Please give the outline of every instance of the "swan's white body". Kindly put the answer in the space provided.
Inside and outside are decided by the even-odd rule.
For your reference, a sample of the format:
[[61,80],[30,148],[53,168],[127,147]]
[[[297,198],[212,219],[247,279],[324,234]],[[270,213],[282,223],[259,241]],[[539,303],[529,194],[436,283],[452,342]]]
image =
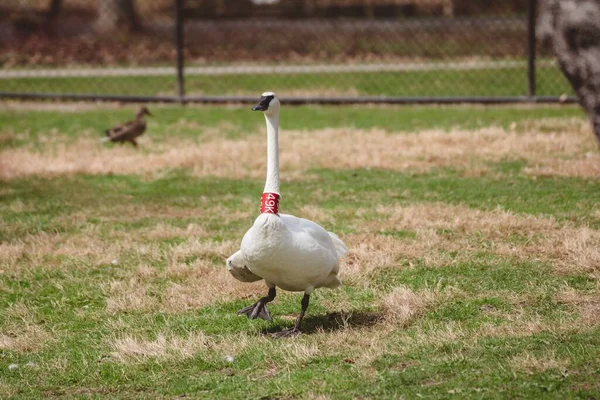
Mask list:
[[303,291],[308,294],[315,288],[322,287],[335,288],[341,284],[337,277],[339,269],[339,258],[343,256],[346,250],[341,240],[312,221],[285,214],[261,214],[243,238],[240,251],[246,266],[255,275],[264,279],[268,286],[275,286],[288,291]]
[[[247,282],[263,279],[270,288],[275,287],[290,291],[303,291],[308,295],[313,289],[321,287],[335,288],[341,285],[338,278],[339,260],[347,251],[346,245],[333,233],[329,232],[314,222],[286,214],[273,214],[265,213],[258,216],[253,225],[243,237],[240,250],[228,259],[227,268],[236,279]],[[267,177],[264,193],[279,193],[278,135],[279,101],[274,97],[265,113],[267,128],[267,142],[268,148]],[[275,95],[269,92],[263,96]]]

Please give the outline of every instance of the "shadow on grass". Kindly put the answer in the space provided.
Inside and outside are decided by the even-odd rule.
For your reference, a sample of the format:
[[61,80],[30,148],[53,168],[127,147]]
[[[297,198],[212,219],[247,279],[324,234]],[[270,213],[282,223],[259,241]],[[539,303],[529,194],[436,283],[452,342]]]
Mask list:
[[[349,329],[374,326],[384,318],[381,313],[365,311],[359,311],[343,312],[344,311],[314,316],[310,315],[305,317],[302,323],[302,330],[303,334],[312,334],[324,332],[332,332]],[[292,326],[295,321],[288,326],[276,326],[270,327],[261,331],[262,334],[269,335]]]

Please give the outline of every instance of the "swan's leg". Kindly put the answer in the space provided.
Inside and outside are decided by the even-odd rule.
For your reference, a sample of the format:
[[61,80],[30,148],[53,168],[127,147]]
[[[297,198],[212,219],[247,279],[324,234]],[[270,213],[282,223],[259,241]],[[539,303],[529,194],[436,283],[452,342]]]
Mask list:
[[310,296],[308,293],[305,293],[301,302],[302,309],[294,327],[278,332],[273,333],[273,337],[278,337],[276,338],[294,336],[302,333],[301,328],[301,323],[303,319],[309,304]]
[[261,298],[255,303],[242,309],[237,312],[238,315],[245,314],[248,318],[253,319],[260,318],[268,321],[272,321],[272,318],[267,308],[266,309],[266,304],[274,300],[276,296],[276,287],[270,287],[267,296]]

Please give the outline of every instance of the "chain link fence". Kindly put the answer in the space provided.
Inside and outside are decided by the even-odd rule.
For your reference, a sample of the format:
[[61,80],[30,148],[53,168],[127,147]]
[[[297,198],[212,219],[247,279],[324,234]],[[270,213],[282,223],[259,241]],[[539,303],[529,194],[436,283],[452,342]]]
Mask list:
[[556,65],[549,44],[535,38],[535,2],[519,0],[136,0],[0,0],[0,97],[52,97],[129,100],[198,101],[246,100],[265,90],[274,90],[283,98],[300,101],[483,101],[556,100],[572,92]]

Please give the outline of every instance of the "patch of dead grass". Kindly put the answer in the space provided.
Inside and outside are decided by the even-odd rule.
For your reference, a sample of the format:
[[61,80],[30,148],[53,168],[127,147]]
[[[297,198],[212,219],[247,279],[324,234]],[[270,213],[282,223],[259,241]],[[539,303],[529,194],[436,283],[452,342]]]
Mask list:
[[[142,265],[134,272],[134,276],[126,280],[112,281],[108,287],[107,312],[114,313],[132,311],[142,312],[155,311],[174,313],[183,312],[201,307],[219,301],[224,301],[234,298],[243,298],[261,294],[266,289],[261,281],[251,284],[243,283],[236,280],[227,272],[224,264],[215,264],[212,260],[224,260],[236,250],[234,242],[203,242],[193,237],[180,245],[172,246],[166,270],[162,270]],[[158,283],[168,281],[166,287],[157,287]]]
[[111,110],[118,109],[123,107],[121,104],[113,102],[69,102],[25,101],[14,101],[8,100],[0,102],[0,111],[24,112],[37,111],[51,111],[68,113],[89,111],[104,110],[102,109]]
[[[180,312],[201,307],[219,301],[225,301],[235,298],[246,298],[262,294],[265,290],[264,282],[260,281],[251,284],[239,282],[228,273],[224,265],[215,265],[210,261],[204,259],[188,265],[171,261],[166,273],[166,278],[172,280],[164,294],[161,309],[167,312]],[[220,259],[225,259],[219,255]]]
[[[518,337],[526,337],[545,331],[556,331],[558,328],[544,321],[539,316],[529,316],[525,315],[521,312],[515,313],[505,313],[503,316],[506,321],[499,324],[484,323],[478,330],[476,334],[477,337],[487,338],[491,337],[495,338]],[[576,328],[575,326],[571,326],[570,329]]]
[[[381,206],[374,209],[357,209],[356,214],[362,221],[356,228],[368,232],[349,235],[343,238],[351,251],[344,261],[341,273],[353,277],[368,274],[377,269],[400,263],[409,265],[417,259],[426,266],[444,266],[467,260],[482,249],[504,257],[514,257],[527,261],[551,262],[557,272],[567,274],[580,273],[597,274],[600,267],[600,232],[584,226],[577,226],[567,223],[559,223],[551,217],[518,214],[500,209],[489,211],[473,209],[467,207],[440,203],[430,203],[404,206]],[[414,237],[396,238],[392,232],[413,231]]]
[[[380,357],[390,351],[400,355],[414,347],[414,333],[405,333],[404,329],[413,323],[429,309],[455,294],[450,290],[429,289],[414,291],[406,287],[397,287],[389,293],[382,296],[378,302],[383,311],[383,318],[378,318],[375,323],[362,326],[346,323],[344,317],[337,329],[320,331],[316,334],[296,338],[291,342],[287,342],[283,347],[276,342],[266,342],[269,348],[265,350],[274,363],[282,368],[291,365],[301,365],[316,356],[338,356],[343,353],[345,357],[344,361],[354,367],[364,379],[371,380],[376,379],[376,371],[371,364]],[[396,344],[391,348],[390,335],[406,337],[406,347],[398,348]],[[429,340],[440,335],[427,335],[423,333],[423,340]],[[416,325],[417,332],[424,332],[422,328]],[[284,359],[284,365],[279,364],[278,359]],[[348,320],[352,319],[352,314],[347,314]],[[285,357],[286,353],[292,357]]]
[[359,234],[342,238],[351,251],[341,260],[340,275],[342,282],[346,282],[366,288],[370,286],[370,279],[364,279],[372,273],[382,268],[393,266],[398,258],[406,255],[398,245],[398,241],[393,238],[369,234]]
[[142,234],[147,240],[162,240],[176,238],[205,238],[209,236],[209,233],[203,227],[193,223],[189,224],[184,228],[178,227],[165,223],[158,223],[157,225],[144,231]]
[[201,241],[194,237],[193,237],[180,244],[171,247],[169,263],[169,268],[175,272],[176,272],[179,267],[185,268],[185,260],[190,257],[194,257],[207,260],[216,259],[220,259],[224,260],[240,248],[236,242],[230,241],[217,242],[211,241]]
[[[389,133],[380,129],[363,130],[350,128],[333,128],[311,131],[283,131],[281,139],[281,154],[282,176],[288,179],[300,179],[311,168],[377,168],[413,172],[426,172],[438,167],[453,167],[472,174],[478,174],[491,170],[489,163],[523,159],[530,165],[526,170],[529,174],[598,177],[598,163],[594,141],[587,125],[579,120],[571,120],[564,131],[542,132],[534,128],[530,131],[516,132],[493,127],[470,131],[456,129],[451,131],[431,130],[411,134],[403,133]],[[264,176],[266,149],[264,135],[258,134],[235,140],[209,134],[202,142],[196,142],[185,139],[171,139],[163,143],[154,143],[150,137],[143,137],[143,152],[127,146],[105,147],[96,138],[86,137],[71,143],[58,143],[40,152],[27,147],[0,151],[0,179],[9,179],[33,175],[106,174],[114,173],[143,174],[168,168],[186,168],[198,176],[215,176],[233,178],[260,178]]]
[[585,326],[593,327],[600,324],[600,292],[599,288],[593,293],[584,293],[568,287],[566,287],[558,291],[554,296],[554,300],[560,303],[573,306],[578,310],[579,316],[579,323]]
[[20,353],[31,352],[39,350],[47,341],[51,339],[51,335],[47,331],[36,325],[31,323],[26,324],[18,324],[12,328],[0,331],[0,350],[6,350],[15,351]]
[[8,398],[16,397],[16,396],[20,390],[20,389],[17,385],[5,383],[0,378],[0,393],[1,393]]
[[565,252],[567,263],[565,267],[569,271],[576,271],[581,270],[586,271],[594,271],[598,272],[600,269],[600,231],[585,227],[577,229],[564,230],[559,234],[554,243],[558,248],[558,252]]
[[314,343],[304,341],[292,340],[277,344],[276,349],[278,354],[274,354],[274,357],[278,358],[280,357],[285,365],[297,365],[306,363],[316,356],[320,354],[320,348]]
[[129,363],[137,363],[146,361],[150,359],[164,360],[169,359],[179,360],[192,357],[199,352],[208,348],[211,346],[211,339],[202,332],[198,331],[194,332],[190,332],[187,337],[182,337],[160,333],[157,335],[156,339],[152,340],[137,338],[129,336],[113,339],[110,344],[112,350],[111,357],[118,362]]
[[159,303],[157,297],[149,294],[148,292],[150,288],[148,283],[134,277],[127,280],[119,280],[111,281],[108,285],[108,296],[106,302],[106,309],[108,313],[112,314],[125,311],[146,312],[155,311],[158,307]]
[[[191,243],[201,243],[198,239],[205,239],[212,234],[204,226],[210,222],[202,217],[222,211],[222,206],[202,208],[196,211],[188,209],[182,210],[166,206],[161,209],[150,206],[121,205],[113,214],[101,208],[96,212],[89,210],[82,210],[71,215],[58,218],[53,222],[67,232],[56,233],[40,232],[24,235],[16,235],[13,240],[0,242],[0,271],[18,274],[32,268],[55,268],[63,266],[68,259],[71,265],[109,264],[114,260],[120,261],[124,257],[131,262],[160,262],[165,256],[165,250],[161,248],[160,242],[171,239],[187,239],[184,243],[174,248],[176,258]],[[139,228],[134,231],[124,231],[116,228],[110,232],[101,231],[101,225],[86,224],[86,219],[93,216],[107,223],[114,222],[136,221],[145,218],[195,218],[200,222],[187,224],[184,228],[165,222],[160,222],[155,225]],[[234,247],[229,242],[225,248],[212,242],[204,246],[204,250],[196,248],[201,251],[201,256],[227,258]],[[219,219],[226,222],[231,220],[244,219],[251,221],[252,209],[232,213],[223,212]],[[9,226],[7,230],[19,230],[19,226]]]
[[38,324],[30,306],[21,301],[19,301],[3,309],[4,321],[0,330],[0,350],[6,350],[15,351],[20,353],[33,352],[40,349],[49,341],[53,338],[53,334]]
[[562,358],[557,358],[555,354],[551,352],[542,356],[537,356],[529,352],[525,352],[511,358],[510,363],[513,369],[519,372],[523,372],[528,374],[532,374],[544,372],[550,369],[556,369],[565,371],[570,364],[569,360]]
[[[166,204],[138,204],[131,202],[120,202],[113,204],[102,205],[81,209],[68,215],[57,217],[55,221],[61,226],[75,229],[85,223],[86,219],[93,218],[105,223],[138,221],[151,218],[167,220],[180,219],[196,219],[195,223],[188,224],[185,229],[173,225],[166,221],[158,223],[156,226],[143,228],[140,234],[154,236],[158,239],[163,235],[160,231],[164,229],[166,231],[164,235],[167,239],[170,233],[179,234],[185,237],[189,237],[195,234],[202,238],[205,233],[206,227],[201,224],[215,218],[224,223],[244,219],[251,219],[257,215],[256,201],[249,199],[242,199],[242,206],[236,210],[229,209],[220,204],[216,204],[209,198],[202,196],[195,200],[200,204],[198,208],[173,206]],[[229,201],[232,195],[224,195],[222,200]],[[118,231],[112,235],[120,235]]]
[[133,239],[130,235],[120,234],[120,240],[103,240],[93,225],[80,230],[77,234],[68,234],[40,232],[23,237],[10,242],[0,243],[0,268],[17,274],[32,268],[52,268],[63,267],[65,263],[65,258],[72,260],[71,265],[102,264],[108,264],[125,252],[135,252],[135,257],[150,259],[160,259],[157,243],[141,243]]
[[259,296],[265,292],[264,282],[260,281],[252,284],[243,283],[236,280],[223,268],[216,268],[212,266],[207,268],[196,268],[188,275],[186,280],[179,283],[171,282],[164,293],[161,310],[174,313],[195,309],[219,301],[226,301],[235,298],[248,298],[254,296]]
[[488,211],[471,208],[459,205],[440,203],[428,203],[404,206],[379,206],[374,209],[358,209],[356,214],[367,216],[370,220],[369,225],[374,230],[412,230],[416,231],[427,230],[443,230],[452,234],[461,234],[472,231],[478,231],[494,237],[503,237],[509,234],[519,234],[545,231],[557,228],[557,223],[553,217],[540,217],[524,214],[516,214],[510,211],[499,209]]
[[416,292],[405,286],[401,286],[393,289],[389,294],[385,295],[381,301],[381,306],[386,316],[387,320],[401,327],[408,326],[412,320],[423,314],[429,306],[433,304],[435,300],[435,292],[425,290]]

